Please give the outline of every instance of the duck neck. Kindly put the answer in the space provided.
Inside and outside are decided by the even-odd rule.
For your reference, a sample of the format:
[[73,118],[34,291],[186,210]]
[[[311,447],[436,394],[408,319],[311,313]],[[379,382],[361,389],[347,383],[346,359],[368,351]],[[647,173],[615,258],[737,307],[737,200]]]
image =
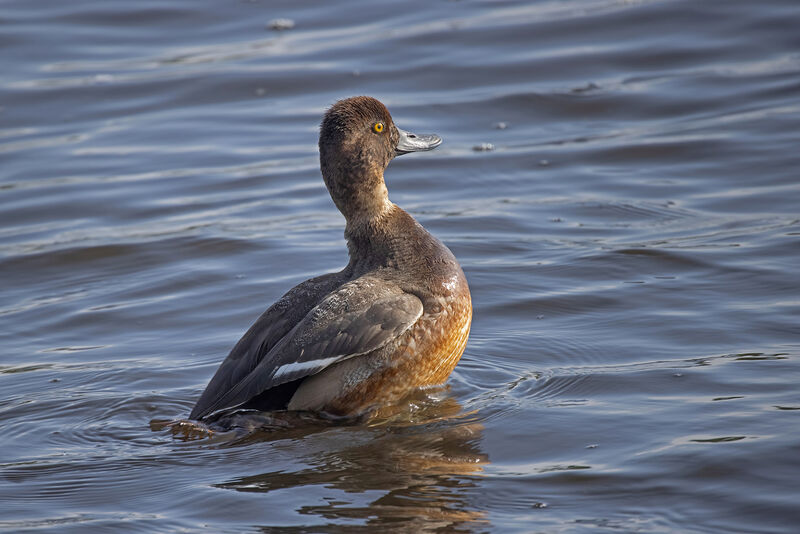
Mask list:
[[346,219],[349,227],[352,224],[359,225],[364,221],[382,217],[393,205],[388,198],[388,193],[384,180],[383,172],[385,165],[380,165],[368,158],[361,158],[341,161],[334,158],[326,157],[326,152],[321,150],[321,167],[323,178],[330,195],[336,206]]
[[387,199],[380,211],[372,211],[368,214],[361,213],[347,218],[347,222],[344,234],[347,242],[351,266],[357,269],[361,267],[368,269],[380,266],[395,265],[397,252],[397,241],[392,234],[395,229],[397,216],[402,210]]
[[393,212],[399,208],[390,201],[386,196],[384,201],[373,206],[373,209],[366,210],[352,211],[345,215],[346,219],[345,237],[349,238],[359,236],[371,236],[384,235],[390,224]]
[[388,198],[388,192],[382,177],[370,187],[362,190],[355,188],[350,193],[347,199],[334,199],[334,203],[346,219],[347,228],[355,229],[364,227],[369,228],[383,221],[395,206]]

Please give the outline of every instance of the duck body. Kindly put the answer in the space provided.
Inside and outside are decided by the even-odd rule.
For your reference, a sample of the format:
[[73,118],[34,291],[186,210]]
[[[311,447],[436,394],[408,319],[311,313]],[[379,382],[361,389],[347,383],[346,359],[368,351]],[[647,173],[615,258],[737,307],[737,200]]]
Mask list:
[[450,250],[402,209],[389,201],[383,178],[384,169],[396,154],[432,149],[442,141],[436,136],[417,136],[397,129],[383,104],[366,96],[339,101],[325,114],[320,133],[321,172],[334,202],[347,220],[345,232],[350,260],[342,271],[312,278],[294,287],[259,317],[223,362],[190,414],[191,419],[205,419],[221,411],[244,408],[266,410],[308,410],[342,416],[360,415],[405,396],[414,388],[443,383],[457,364],[466,346],[472,315],[470,292],[464,273]]

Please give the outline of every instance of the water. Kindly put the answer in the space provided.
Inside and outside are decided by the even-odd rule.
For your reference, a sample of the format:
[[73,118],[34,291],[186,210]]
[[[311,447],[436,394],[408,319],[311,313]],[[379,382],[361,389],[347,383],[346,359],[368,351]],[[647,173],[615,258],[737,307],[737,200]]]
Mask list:
[[[588,1],[574,2],[342,2],[314,7],[291,2],[16,2],[0,5],[0,336],[0,530],[5,532],[350,531],[633,532],[795,532],[800,521],[800,298],[798,270],[800,263],[800,10],[796,2]],[[236,437],[187,440],[150,426],[151,421],[185,417],[222,358],[254,319],[289,287],[310,276],[338,269],[346,262],[342,218],[332,205],[319,176],[315,136],[323,111],[339,97],[369,93],[385,102],[403,129],[439,133],[446,142],[434,152],[400,157],[386,172],[390,196],[451,247],[470,280],[475,312],[470,342],[446,389],[417,396],[392,417],[355,426],[303,424]],[[294,21],[292,29],[269,29],[276,18]]]

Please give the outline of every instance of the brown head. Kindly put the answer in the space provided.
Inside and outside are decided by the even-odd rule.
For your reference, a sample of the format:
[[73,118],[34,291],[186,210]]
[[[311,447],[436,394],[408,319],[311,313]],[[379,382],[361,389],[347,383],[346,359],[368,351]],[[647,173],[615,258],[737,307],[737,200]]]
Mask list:
[[369,217],[382,213],[389,204],[383,174],[386,167],[395,156],[415,151],[431,150],[441,143],[441,138],[433,134],[417,135],[400,130],[394,125],[391,115],[382,103],[372,97],[360,96],[337,101],[328,111],[322,121],[319,142],[321,169],[326,186],[336,206],[348,220],[359,217]]

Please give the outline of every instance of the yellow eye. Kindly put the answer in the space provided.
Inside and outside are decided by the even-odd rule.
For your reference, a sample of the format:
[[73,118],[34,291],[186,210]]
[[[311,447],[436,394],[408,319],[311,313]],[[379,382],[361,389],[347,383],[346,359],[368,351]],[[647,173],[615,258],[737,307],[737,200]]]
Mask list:
[[380,133],[384,131],[384,125],[382,122],[378,122],[373,125],[372,130],[376,133]]

